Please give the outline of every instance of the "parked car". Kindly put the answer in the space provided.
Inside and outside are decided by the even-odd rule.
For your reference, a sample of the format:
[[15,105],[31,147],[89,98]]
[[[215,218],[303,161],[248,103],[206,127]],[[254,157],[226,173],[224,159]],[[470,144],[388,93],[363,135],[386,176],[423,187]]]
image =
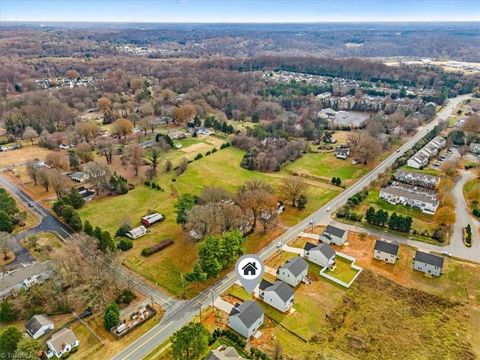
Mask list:
[[79,316],[80,319],[83,319],[88,317],[92,315],[93,314],[91,310],[91,308],[88,308],[84,310]]
[[282,242],[278,242],[276,245],[277,248],[281,248],[284,244]]

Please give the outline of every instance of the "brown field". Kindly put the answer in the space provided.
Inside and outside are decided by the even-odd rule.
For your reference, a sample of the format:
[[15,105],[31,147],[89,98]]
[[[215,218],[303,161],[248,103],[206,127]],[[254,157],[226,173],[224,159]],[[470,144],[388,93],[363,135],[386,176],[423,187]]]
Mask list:
[[0,153],[0,168],[15,167],[37,159],[44,160],[48,153],[53,151],[35,145],[33,146],[25,146],[21,148],[9,151]]

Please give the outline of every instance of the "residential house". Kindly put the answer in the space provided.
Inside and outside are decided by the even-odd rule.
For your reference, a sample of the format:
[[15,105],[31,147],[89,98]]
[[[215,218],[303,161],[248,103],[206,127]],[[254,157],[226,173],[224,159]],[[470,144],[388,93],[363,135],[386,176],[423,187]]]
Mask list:
[[33,339],[37,339],[45,334],[45,333],[54,329],[54,323],[49,319],[47,315],[41,314],[43,315],[35,315],[28,321],[26,325],[26,329],[28,333]]
[[431,158],[436,155],[437,155],[440,150],[446,146],[446,139],[440,136],[437,136],[428,143],[407,161],[407,166],[415,168],[420,169],[426,166]]
[[237,303],[229,313],[228,326],[243,336],[248,339],[256,333],[264,321],[264,312],[258,304],[255,301],[251,300],[241,303]]
[[288,260],[285,264],[284,264],[277,269],[277,278],[284,281],[295,288],[307,275],[308,271],[308,264],[302,257],[298,256]]
[[70,175],[70,176],[72,180],[77,182],[82,183],[88,180],[89,178],[88,174],[87,174],[83,172],[75,172]]
[[35,263],[26,266],[7,273],[0,273],[0,299],[3,299],[15,295],[15,293],[21,290],[27,290],[34,285],[41,284],[51,276],[51,270],[48,260],[47,262]]
[[395,184],[381,189],[380,194],[380,198],[390,203],[395,205],[399,204],[417,208],[421,210],[424,213],[431,215],[435,213],[439,205],[438,195],[435,193],[419,187],[404,186],[397,184]]
[[399,245],[394,243],[388,242],[381,240],[377,240],[374,247],[374,253],[373,257],[378,260],[393,264],[397,261],[398,257]]
[[350,154],[350,150],[349,148],[341,147],[337,147],[335,150],[335,154],[337,158],[343,159],[347,159],[348,158]]
[[419,251],[417,250],[414,258],[413,269],[423,272],[426,274],[434,276],[439,276],[442,274],[442,270],[444,262],[444,258],[443,257]]
[[235,348],[231,346],[221,345],[219,347],[211,351],[210,352],[207,357],[206,360],[240,360],[244,359],[244,358],[240,356]]
[[81,186],[76,189],[80,192],[79,193],[85,201],[86,202],[93,200],[96,194],[95,191],[92,190],[84,187],[85,186]]
[[343,245],[345,242],[347,238],[348,233],[344,230],[330,225],[328,225],[324,231],[320,236],[320,241],[330,244]]
[[65,354],[70,352],[74,348],[79,346],[80,342],[71,329],[67,328],[64,328],[53,335],[46,343],[48,348],[47,355],[46,353],[47,358],[55,357],[60,358]]
[[336,252],[326,243],[320,243],[317,245],[307,242],[304,247],[304,257],[305,259],[322,267],[333,267],[335,264],[335,258]]
[[480,154],[480,143],[471,143],[469,147],[469,151],[475,154]]
[[126,236],[132,239],[136,239],[147,234],[147,228],[146,230],[145,226],[141,225],[141,226],[134,228],[129,231],[125,234]]
[[416,172],[401,170],[403,169],[398,169],[394,175],[394,178],[399,181],[412,185],[416,186],[420,186],[432,189],[436,189],[440,181],[440,177]]
[[273,284],[267,281],[262,279],[262,280],[259,286],[259,297],[266,303],[284,313],[289,311],[292,306],[294,302],[294,289],[288,284],[284,281],[278,280],[273,283]]

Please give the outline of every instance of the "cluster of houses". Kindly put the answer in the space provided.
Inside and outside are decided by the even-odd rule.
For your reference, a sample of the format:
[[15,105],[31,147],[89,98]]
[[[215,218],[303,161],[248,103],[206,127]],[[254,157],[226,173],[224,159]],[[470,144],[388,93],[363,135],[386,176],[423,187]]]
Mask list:
[[381,189],[379,196],[382,199],[392,204],[399,204],[416,208],[427,214],[433,215],[439,207],[439,198],[436,189],[440,181],[440,177],[398,169],[394,175],[395,180],[388,186]]
[[341,111],[336,111],[330,108],[327,108],[322,110],[318,113],[318,117],[322,119],[327,120],[332,128],[340,128],[344,127],[355,128],[360,128],[364,125],[368,118],[368,114],[360,112],[351,111],[347,111],[339,110]]
[[[444,263],[444,258],[433,254],[420,251],[417,250],[413,259],[413,269],[424,273],[430,276],[441,276]],[[373,257],[378,260],[391,264],[395,264],[398,259],[399,245],[395,243],[382,240],[377,240],[375,244]]]
[[92,77],[87,77],[85,78],[81,78],[73,79],[65,78],[43,79],[35,79],[34,81],[36,85],[42,89],[56,88],[67,87],[73,88],[74,87],[86,87],[93,86],[97,80]]
[[50,278],[52,271],[49,262],[36,262],[12,271],[4,273],[0,273],[0,299],[4,299],[16,295],[20,290],[28,291],[33,285],[41,284]]
[[437,136],[428,143],[415,154],[407,161],[407,165],[412,168],[421,169],[427,165],[432,157],[436,156],[442,148],[443,149],[446,145],[446,139],[440,136]]
[[[47,351],[45,354],[48,359],[54,357],[59,358],[65,358],[71,351],[79,346],[80,342],[74,333],[70,328],[64,328],[55,333],[46,341]],[[46,314],[42,314],[38,315],[35,315],[27,322],[26,327],[27,332],[33,339],[37,339],[49,332],[53,331],[55,327],[53,322]]]

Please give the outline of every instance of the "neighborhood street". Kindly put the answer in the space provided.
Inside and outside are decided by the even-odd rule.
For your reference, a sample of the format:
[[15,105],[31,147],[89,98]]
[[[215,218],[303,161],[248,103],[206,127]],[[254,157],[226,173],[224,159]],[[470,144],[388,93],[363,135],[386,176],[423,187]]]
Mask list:
[[[325,224],[330,222],[330,215],[346,202],[353,194],[362,190],[390,167],[400,157],[411,148],[441,121],[445,121],[459,103],[471,97],[471,95],[463,95],[451,99],[430,123],[419,130],[415,135],[361,179],[314,213],[288,230],[257,253],[262,259],[266,259],[279,249],[275,246],[279,242],[286,243],[296,237],[309,225],[311,220],[317,223]],[[193,299],[186,302],[168,315],[163,318],[161,322],[130,345],[117,354],[113,359],[138,360],[142,359],[170,337],[175,332],[191,320],[199,311],[201,307],[205,307],[211,305],[211,292],[216,297],[229,288],[238,278],[233,270],[219,282]]]

